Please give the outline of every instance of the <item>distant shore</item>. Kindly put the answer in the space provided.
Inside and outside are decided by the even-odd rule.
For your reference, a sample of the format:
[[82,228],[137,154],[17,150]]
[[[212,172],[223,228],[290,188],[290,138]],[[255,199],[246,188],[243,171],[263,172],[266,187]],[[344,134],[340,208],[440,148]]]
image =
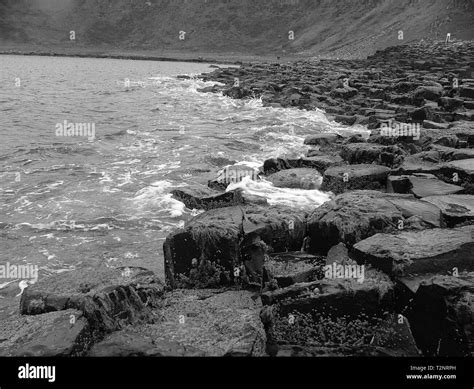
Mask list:
[[0,55],[50,56],[59,57],[102,58],[132,60],[165,61],[203,63],[230,64],[237,65],[246,62],[283,62],[292,61],[300,59],[308,59],[308,55],[288,54],[283,55],[278,53],[272,54],[245,54],[236,52],[224,53],[212,53],[190,52],[159,50],[125,50],[107,49],[69,48],[60,48],[56,47],[50,48],[43,47],[39,48],[32,46],[15,46],[7,44],[5,45],[0,44]]

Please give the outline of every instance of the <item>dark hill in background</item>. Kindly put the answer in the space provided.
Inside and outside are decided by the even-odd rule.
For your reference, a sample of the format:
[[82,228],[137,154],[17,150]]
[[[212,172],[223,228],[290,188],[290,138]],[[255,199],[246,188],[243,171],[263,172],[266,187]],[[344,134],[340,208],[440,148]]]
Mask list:
[[[0,0],[0,49],[29,46],[38,49],[85,49],[117,52],[135,50],[157,53],[165,51],[203,53],[238,53],[255,55],[266,54],[297,53],[307,55],[331,54],[339,57],[367,55],[380,48],[427,39],[443,39],[449,31],[454,39],[474,39],[474,0],[468,0],[113,0]],[[76,42],[69,41],[69,30],[76,31]],[[179,31],[186,31],[185,40],[179,40]],[[403,30],[404,40],[398,40],[398,30]],[[290,30],[294,31],[294,40],[288,39]]]

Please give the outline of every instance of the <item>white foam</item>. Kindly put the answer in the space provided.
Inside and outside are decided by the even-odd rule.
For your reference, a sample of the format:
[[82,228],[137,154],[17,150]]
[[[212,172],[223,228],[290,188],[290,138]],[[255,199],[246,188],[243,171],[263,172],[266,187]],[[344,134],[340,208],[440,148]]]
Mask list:
[[231,191],[239,188],[249,195],[255,195],[265,197],[270,205],[282,205],[302,209],[314,209],[331,199],[332,193],[328,193],[317,190],[310,190],[286,188],[280,188],[273,186],[273,184],[265,180],[254,181],[249,177],[244,177],[241,182],[236,183],[232,183],[227,187],[226,191]]
[[181,202],[173,198],[171,194],[166,192],[173,186],[171,182],[164,180],[155,182],[151,185],[144,188],[137,192],[132,200],[136,207],[141,211],[157,213],[164,213],[173,218],[182,216],[185,210],[185,205]]

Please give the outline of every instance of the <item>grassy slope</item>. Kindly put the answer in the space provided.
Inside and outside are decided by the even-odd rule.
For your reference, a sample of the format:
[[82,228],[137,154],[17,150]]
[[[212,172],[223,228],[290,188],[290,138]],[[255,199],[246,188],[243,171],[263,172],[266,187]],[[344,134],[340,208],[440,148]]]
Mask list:
[[[290,53],[297,52],[312,55],[331,53],[341,57],[366,55],[378,48],[423,39],[440,39],[450,32],[453,37],[460,39],[474,39],[474,2],[470,0],[0,0],[0,48],[20,47],[25,44],[46,48],[117,51],[134,51],[198,53],[244,53],[252,55]],[[69,42],[69,30],[76,30],[76,42]],[[186,38],[183,42],[177,38],[180,30],[186,31]],[[399,29],[404,31],[404,41],[397,40]],[[289,30],[295,31],[294,41],[288,39]]]

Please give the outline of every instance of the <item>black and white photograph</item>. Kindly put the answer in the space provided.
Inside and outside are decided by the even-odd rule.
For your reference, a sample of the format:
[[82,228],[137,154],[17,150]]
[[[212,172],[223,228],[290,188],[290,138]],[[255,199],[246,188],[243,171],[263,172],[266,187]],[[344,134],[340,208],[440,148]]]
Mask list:
[[257,388],[278,387],[474,388],[474,0],[0,0],[0,388],[130,388],[155,387]]

